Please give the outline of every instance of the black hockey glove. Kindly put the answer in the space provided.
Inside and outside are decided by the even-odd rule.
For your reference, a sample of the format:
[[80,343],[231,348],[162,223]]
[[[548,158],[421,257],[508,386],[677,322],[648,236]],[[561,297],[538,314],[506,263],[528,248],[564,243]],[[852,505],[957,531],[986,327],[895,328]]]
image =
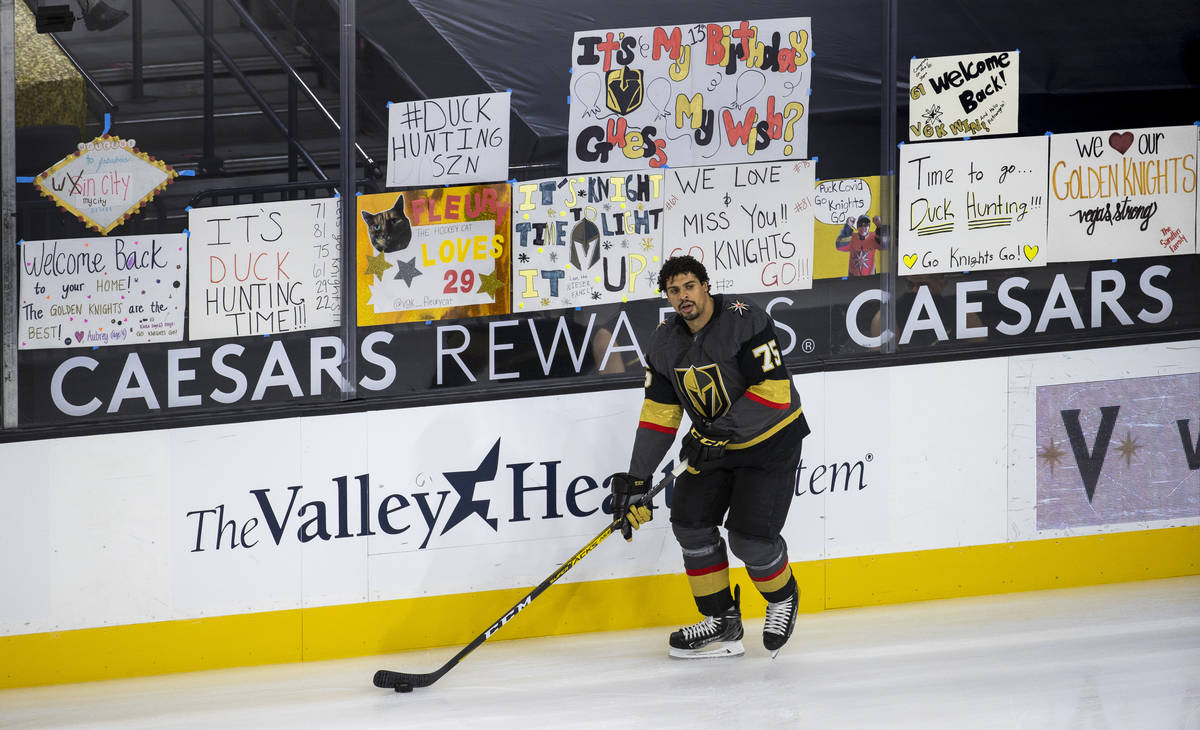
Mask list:
[[626,541],[632,541],[632,531],[653,518],[650,506],[641,504],[640,500],[648,491],[647,480],[625,473],[615,473],[611,478],[613,516],[622,519],[619,528]]
[[693,426],[681,442],[680,459],[687,461],[690,467],[699,470],[703,464],[723,457],[729,441],[728,437],[709,437],[702,434]]

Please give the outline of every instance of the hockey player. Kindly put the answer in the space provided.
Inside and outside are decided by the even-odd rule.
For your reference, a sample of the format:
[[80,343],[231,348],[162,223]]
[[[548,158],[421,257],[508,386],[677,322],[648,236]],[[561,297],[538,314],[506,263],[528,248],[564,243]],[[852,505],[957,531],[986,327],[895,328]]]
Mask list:
[[[667,259],[659,274],[658,285],[676,312],[657,327],[648,346],[645,395],[628,472],[612,475],[613,515],[625,517],[619,527],[627,541],[641,524],[653,518],[649,508],[638,504],[656,468],[671,446],[685,410],[691,422],[679,455],[689,466],[675,482],[670,517],[697,608],[705,619],[670,634],[670,656],[682,658],[741,655],[744,651],[739,592],[730,591],[727,548],[744,563],[752,582],[768,603],[763,633],[764,646],[774,657],[793,632],[798,606],[798,589],[789,564],[786,545],[780,534],[790,506],[803,437],[810,431],[779,348],[770,316],[734,295],[711,295],[706,267],[689,255]],[[727,544],[718,529],[723,521],[729,539]]]

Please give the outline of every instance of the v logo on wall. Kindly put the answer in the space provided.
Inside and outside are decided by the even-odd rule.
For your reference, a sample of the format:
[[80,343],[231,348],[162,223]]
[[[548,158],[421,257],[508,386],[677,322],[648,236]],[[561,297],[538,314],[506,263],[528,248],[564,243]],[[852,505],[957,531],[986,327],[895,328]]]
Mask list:
[[1037,388],[1037,526],[1039,530],[1184,518],[1200,515],[1200,423],[1194,420],[1200,413],[1200,373],[1042,386]]

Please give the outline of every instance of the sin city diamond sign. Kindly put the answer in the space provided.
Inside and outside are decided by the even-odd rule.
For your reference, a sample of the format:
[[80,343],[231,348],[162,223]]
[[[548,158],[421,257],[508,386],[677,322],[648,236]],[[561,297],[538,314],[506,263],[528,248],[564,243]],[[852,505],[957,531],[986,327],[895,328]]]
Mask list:
[[104,135],[86,143],[80,143],[78,149],[36,177],[34,182],[41,194],[54,200],[58,206],[76,217],[87,226],[105,235],[139,210],[178,176],[169,165],[135,149],[134,140],[123,140],[116,136]]

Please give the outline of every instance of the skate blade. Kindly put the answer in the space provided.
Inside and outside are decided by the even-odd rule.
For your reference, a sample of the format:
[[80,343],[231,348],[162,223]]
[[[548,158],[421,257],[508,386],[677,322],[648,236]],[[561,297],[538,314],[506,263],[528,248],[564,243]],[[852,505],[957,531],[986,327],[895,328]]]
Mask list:
[[700,649],[692,650],[669,647],[669,657],[680,659],[698,659],[739,656],[744,654],[744,646],[740,640],[734,641],[716,642]]

